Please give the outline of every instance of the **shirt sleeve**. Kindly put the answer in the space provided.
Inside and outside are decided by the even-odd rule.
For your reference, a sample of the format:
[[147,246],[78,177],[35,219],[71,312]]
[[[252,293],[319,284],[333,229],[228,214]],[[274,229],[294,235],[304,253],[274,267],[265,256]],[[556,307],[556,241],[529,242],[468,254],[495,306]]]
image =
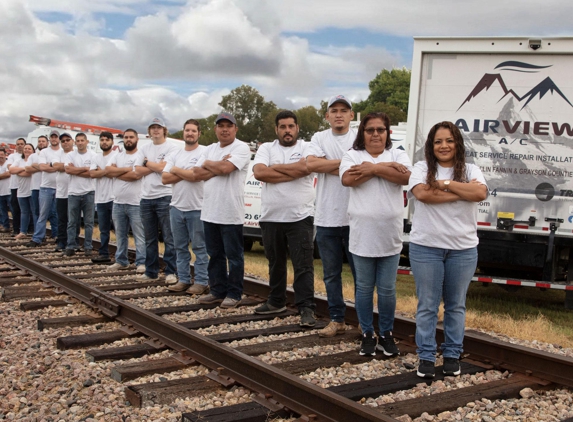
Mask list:
[[339,168],[339,176],[342,182],[342,178],[345,172],[352,166],[356,164],[352,155],[352,151],[349,151],[345,152],[341,160],[341,162]]
[[117,156],[120,154],[114,154],[110,159],[107,164],[106,167],[113,166],[111,165],[116,165],[117,167]]
[[73,160],[72,153],[68,153],[70,154],[66,154],[63,158],[63,162],[66,167],[69,163],[73,164]]
[[270,166],[270,148],[271,144],[262,144],[257,151],[257,152],[254,159],[254,163],[253,165],[259,164],[263,164],[267,166],[267,167]]
[[324,157],[326,156],[326,152],[324,150],[322,146],[321,137],[320,133],[315,133],[311,139],[310,146],[306,149],[305,153],[305,157],[312,156],[320,157]]
[[134,159],[134,163],[133,167],[135,168],[135,166],[142,166],[145,157],[145,153],[143,150],[139,150],[136,154],[136,156]]
[[427,167],[425,162],[419,162],[414,165],[411,173],[407,190],[408,190],[407,196],[411,200],[414,196],[412,192],[412,189],[419,184],[425,184],[426,182],[427,171]]
[[166,156],[166,164],[163,170],[164,173],[169,173],[172,168],[173,168],[175,160],[175,153],[171,153],[167,158]]
[[250,148],[245,144],[241,141],[237,140],[234,142],[240,142],[239,146],[231,151],[231,157],[227,161],[231,162],[238,170],[241,170],[249,164],[251,155]]

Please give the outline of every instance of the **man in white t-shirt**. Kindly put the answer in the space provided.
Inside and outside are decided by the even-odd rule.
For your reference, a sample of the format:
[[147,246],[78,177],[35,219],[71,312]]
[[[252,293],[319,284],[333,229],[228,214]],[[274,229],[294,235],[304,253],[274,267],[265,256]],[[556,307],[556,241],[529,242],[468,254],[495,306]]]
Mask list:
[[[18,187],[18,177],[10,177],[11,201],[11,207],[13,230],[14,235],[20,234],[20,221],[21,213],[17,195]],[[7,159],[7,167],[10,168],[13,163],[21,158],[26,141],[24,138],[18,138],[16,142],[16,148],[15,152],[9,155]]]
[[[64,251],[68,242],[68,191],[70,176],[65,171],[65,162],[67,155],[73,151],[74,142],[70,134],[64,132],[60,136],[61,149],[58,156],[54,158],[49,164],[56,170],[56,202],[58,221],[58,230],[56,242],[56,247],[55,251]],[[76,243],[79,243],[79,226],[76,236]]]
[[[173,193],[170,211],[170,218],[177,259],[177,271],[179,280],[177,284],[169,286],[168,290],[176,292],[185,291],[189,294],[204,294],[209,290],[208,279],[208,263],[209,259],[206,250],[203,223],[200,218],[203,199],[203,181],[194,180],[193,170],[206,147],[198,143],[201,132],[199,122],[194,119],[190,119],[185,122],[183,130],[183,137],[185,144],[184,150],[168,157],[162,176],[162,183],[172,185]],[[191,287],[190,261],[189,242],[196,258],[194,265],[194,283]]]
[[133,129],[126,129],[123,135],[123,142],[124,150],[112,156],[105,168],[105,176],[114,177],[113,184],[113,193],[114,201],[112,214],[115,230],[117,246],[114,264],[107,268],[111,271],[129,268],[128,253],[128,234],[130,226],[134,237],[136,249],[136,258],[135,263],[137,273],[145,273],[145,244],[144,231],[140,211],[141,189],[141,176],[133,170],[138,157],[138,133]]
[[11,192],[10,191],[10,173],[8,169],[6,153],[5,149],[0,148],[0,233],[6,233],[10,232],[10,226],[8,213],[10,209]]
[[105,131],[100,134],[99,138],[101,154],[97,154],[90,167],[90,177],[95,180],[95,203],[98,219],[98,226],[100,233],[100,246],[97,257],[92,258],[92,262],[97,263],[104,263],[110,261],[108,247],[110,238],[113,204],[113,177],[107,176],[105,170],[110,160],[117,152],[112,149],[114,145],[113,135],[109,131]]
[[345,253],[355,280],[355,272],[352,257],[348,250],[349,234],[349,220],[347,212],[350,190],[342,185],[339,176],[339,166],[344,153],[351,148],[356,137],[356,130],[350,128],[350,122],[354,117],[351,101],[342,95],[331,97],[328,103],[328,110],[325,117],[330,124],[331,128],[317,133],[312,137],[307,160],[307,167],[310,171],[318,173],[315,224],[317,228],[316,239],[323,266],[323,278],[326,289],[331,322],[323,329],[318,334],[323,337],[331,337],[345,332],[345,305],[342,290],[342,277],[343,256]]
[[76,241],[75,235],[80,227],[82,212],[84,221],[84,254],[91,257],[92,253],[92,240],[94,220],[95,202],[95,185],[90,176],[90,168],[96,157],[95,153],[87,148],[89,142],[85,133],[78,133],[75,139],[75,143],[77,150],[71,152],[66,156],[65,163],[65,171],[70,177],[68,192],[68,224],[67,243],[65,253],[66,256],[73,256],[79,247]]
[[165,248],[163,256],[165,266],[166,281],[176,283],[177,277],[176,256],[170,224],[169,207],[172,197],[172,189],[170,185],[164,185],[161,180],[167,157],[173,153],[177,153],[182,150],[172,143],[167,141],[167,128],[163,120],[155,117],[149,124],[148,129],[152,142],[140,148],[136,163],[135,170],[142,178],[142,186],[140,208],[141,216],[144,228],[146,247],[145,273],[137,277],[139,280],[146,281],[157,279],[159,275],[159,233],[161,229]]
[[31,174],[31,209],[35,221],[37,222],[39,215],[39,191],[42,178],[42,174],[39,168],[40,155],[42,150],[48,147],[48,138],[43,135],[39,136],[37,141],[36,152],[30,156],[29,163],[25,168],[27,173]]
[[[31,240],[26,246],[31,247],[40,247],[46,235],[46,224],[49,219],[50,222],[52,237],[56,239],[58,232],[58,219],[56,209],[56,189],[57,185],[56,180],[57,176],[57,172],[52,163],[58,160],[62,151],[60,147],[59,132],[53,129],[49,135],[49,146],[43,150],[39,157],[38,163],[32,165],[41,171],[41,180],[39,192],[39,213],[34,234]],[[57,249],[64,249],[66,244],[62,244]]]
[[241,300],[243,288],[244,264],[243,224],[244,220],[244,185],[251,155],[249,146],[236,138],[237,130],[236,120],[230,113],[222,112],[215,119],[215,133],[219,142],[208,146],[194,169],[195,180],[205,180],[203,205],[201,215],[204,226],[207,251],[210,257],[208,268],[210,293],[199,297],[199,303],[208,304],[219,304],[223,308],[235,308]]
[[316,323],[314,311],[313,216],[315,196],[312,177],[306,166],[305,153],[309,144],[297,139],[299,131],[296,115],[291,111],[280,111],[275,118],[275,129],[278,139],[271,143],[265,143],[260,146],[254,160],[253,172],[256,179],[264,183],[262,188],[260,224],[265,253],[269,263],[269,281],[270,291],[267,302],[255,309],[256,314],[271,314],[286,311],[287,265],[287,258],[289,254],[293,265],[295,302],[301,316],[300,325],[304,327],[313,327]]

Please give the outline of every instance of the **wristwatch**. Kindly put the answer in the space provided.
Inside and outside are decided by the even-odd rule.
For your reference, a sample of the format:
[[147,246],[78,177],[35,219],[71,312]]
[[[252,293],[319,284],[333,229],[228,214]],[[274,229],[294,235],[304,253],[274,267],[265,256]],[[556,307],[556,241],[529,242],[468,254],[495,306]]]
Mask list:
[[146,167],[148,161],[149,160],[145,159],[142,164],[143,164],[144,167]]
[[49,166],[50,164],[50,167],[53,167],[53,162],[50,162]]
[[451,182],[451,180],[445,180],[444,183],[445,191],[447,191]]

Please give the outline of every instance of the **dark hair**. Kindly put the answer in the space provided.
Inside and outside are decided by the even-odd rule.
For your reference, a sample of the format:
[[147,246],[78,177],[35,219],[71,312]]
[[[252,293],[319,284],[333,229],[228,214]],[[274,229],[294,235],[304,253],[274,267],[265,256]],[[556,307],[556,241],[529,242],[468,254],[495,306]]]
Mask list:
[[292,118],[297,126],[298,124],[297,117],[295,113],[289,110],[282,110],[276,115],[275,120],[275,124],[277,128],[280,120],[285,119]]
[[135,129],[129,128],[128,129],[124,130],[123,134],[125,134],[127,132],[131,132],[135,134],[137,138],[138,134],[138,133]]
[[46,141],[49,141],[48,137],[45,136],[45,135],[41,135],[38,137],[38,141],[41,137],[42,138],[46,139]]
[[390,133],[390,121],[389,116],[382,112],[374,112],[366,115],[364,119],[360,123],[358,130],[357,135],[352,147],[355,150],[365,150],[364,132],[366,124],[373,119],[381,119],[386,127],[386,133],[387,137],[386,142],[385,149],[389,149],[392,147],[392,143]]
[[[24,147],[29,145],[30,146],[32,147],[33,151],[34,154],[36,151],[34,146],[30,143],[26,143],[24,146]],[[25,158],[25,156],[23,152],[21,155],[22,158]]]
[[26,145],[26,139],[24,138],[20,138],[22,137],[18,138],[16,141],[16,145],[19,140],[23,140]]
[[195,119],[189,119],[186,121],[185,122],[183,126],[183,129],[185,129],[185,128],[188,124],[192,124],[196,126],[199,132],[201,132],[201,130],[200,123]]
[[78,137],[83,137],[87,140],[88,139],[86,134],[82,132],[80,132],[76,134],[75,139],[77,140]]
[[114,138],[112,133],[108,131],[104,131],[100,133],[99,138],[104,137],[106,137],[112,140]]
[[424,150],[428,169],[426,183],[428,186],[432,186],[436,180],[438,161],[434,153],[434,139],[437,131],[442,128],[450,131],[455,142],[455,147],[454,164],[453,169],[454,171],[452,180],[460,182],[467,182],[465,158],[465,149],[463,137],[458,127],[451,122],[447,121],[443,121],[434,125],[429,131]]

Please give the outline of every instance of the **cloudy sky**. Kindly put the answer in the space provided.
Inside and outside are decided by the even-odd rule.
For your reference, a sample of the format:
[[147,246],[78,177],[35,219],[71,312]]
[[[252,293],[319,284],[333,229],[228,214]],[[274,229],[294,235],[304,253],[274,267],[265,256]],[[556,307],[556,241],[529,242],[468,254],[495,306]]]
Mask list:
[[383,68],[411,66],[413,36],[467,35],[472,36],[572,36],[573,1],[565,0],[480,0],[408,0],[404,1],[362,0],[0,0],[0,93],[0,141],[11,141],[35,129],[27,117],[31,115],[111,127],[144,129],[153,116],[163,117],[171,131],[176,131],[188,117],[205,117],[218,111],[221,97],[242,84],[252,85],[268,100],[274,101],[279,107],[295,109],[308,105],[319,106],[320,100],[341,93],[357,101],[368,96],[368,82]]

